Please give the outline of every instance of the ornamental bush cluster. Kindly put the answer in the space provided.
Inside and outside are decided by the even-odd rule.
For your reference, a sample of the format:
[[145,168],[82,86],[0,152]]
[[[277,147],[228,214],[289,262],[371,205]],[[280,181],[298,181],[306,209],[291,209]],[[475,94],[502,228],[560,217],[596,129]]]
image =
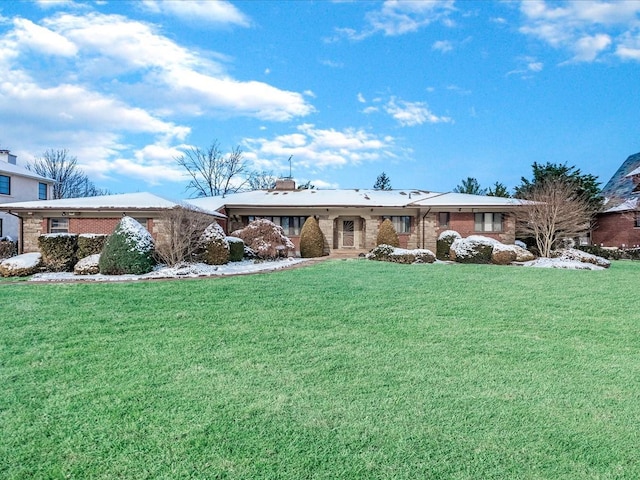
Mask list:
[[387,218],[382,223],[379,229],[376,241],[376,245],[389,245],[393,247],[399,247],[400,245],[398,236],[396,231],[391,220]]
[[266,219],[258,219],[249,223],[249,225],[243,229],[234,231],[231,235],[242,239],[247,247],[253,252],[258,259],[267,260],[287,257],[295,251],[295,246],[285,234],[281,226],[277,225]]

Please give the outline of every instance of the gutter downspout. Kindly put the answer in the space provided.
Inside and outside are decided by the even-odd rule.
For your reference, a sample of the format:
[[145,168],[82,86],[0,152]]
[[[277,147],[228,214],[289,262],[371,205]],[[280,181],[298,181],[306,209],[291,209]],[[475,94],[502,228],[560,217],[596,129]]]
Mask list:
[[24,231],[23,226],[23,218],[16,214],[11,212],[12,211],[7,211],[8,214],[13,216],[19,219],[19,228],[18,249],[18,254],[22,254],[23,252],[23,236]]

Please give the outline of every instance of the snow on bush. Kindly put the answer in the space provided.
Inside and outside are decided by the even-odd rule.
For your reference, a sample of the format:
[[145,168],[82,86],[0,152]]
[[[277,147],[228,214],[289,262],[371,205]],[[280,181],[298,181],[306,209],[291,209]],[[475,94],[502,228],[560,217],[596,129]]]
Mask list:
[[245,228],[232,232],[232,236],[241,238],[254,254],[260,259],[273,259],[286,257],[295,252],[295,246],[288,237],[284,234],[284,230],[279,226],[268,220],[264,219],[258,219],[253,221]]
[[113,233],[108,239],[101,254],[99,263],[100,273],[113,275],[130,274],[142,274],[151,271],[155,263],[153,259],[154,243],[152,236],[143,226],[131,217],[124,216],[116,227]]
[[609,260],[583,251],[572,248],[562,250],[553,252],[551,257],[562,259],[560,260],[575,261],[596,265],[605,268],[609,268],[611,264]]
[[45,266],[48,270],[56,272],[63,271],[72,271],[73,267],[77,260],[76,254],[78,243],[78,238],[77,234],[61,233],[47,234],[38,236],[38,245],[39,249],[42,254],[42,260]]
[[451,245],[450,252],[450,258],[459,263],[477,263],[475,264],[491,263],[491,259],[494,245],[498,243],[497,240],[487,237],[477,235],[473,235],[463,239],[461,238],[455,240]]
[[437,242],[436,255],[438,259],[444,260],[448,260],[450,257],[450,248],[453,242],[457,239],[462,239],[461,235],[457,232],[453,230],[444,230],[438,237]]
[[415,249],[411,250],[394,247],[386,244],[381,244],[370,251],[365,257],[370,260],[383,261],[406,264],[421,263],[433,263],[437,257],[430,250],[424,249]]
[[201,242],[203,250],[201,257],[204,262],[210,265],[222,265],[229,262],[230,252],[229,243],[221,226],[215,222],[207,227],[202,234],[201,238]]
[[27,276],[35,273],[41,270],[42,264],[42,255],[38,252],[30,253],[23,254],[6,259],[0,262],[0,275],[4,277],[21,276]]
[[93,275],[99,273],[99,266],[100,254],[94,254],[85,257],[79,260],[74,267],[74,275]]
[[245,251],[245,245],[243,240],[237,237],[228,236],[226,238],[229,245],[229,261],[234,262],[238,262],[243,260]]
[[576,270],[604,270],[604,267],[599,266],[591,263],[585,263],[578,261],[559,258],[548,258],[542,257],[532,261],[523,263],[523,266],[529,267],[544,268],[569,269]]
[[[513,262],[522,262],[531,261],[535,259],[534,255],[526,249],[516,244],[512,245],[496,242],[493,247],[492,262],[498,264],[507,264]],[[514,259],[509,262],[501,263],[500,260],[505,261],[503,260],[508,257],[512,257]]]

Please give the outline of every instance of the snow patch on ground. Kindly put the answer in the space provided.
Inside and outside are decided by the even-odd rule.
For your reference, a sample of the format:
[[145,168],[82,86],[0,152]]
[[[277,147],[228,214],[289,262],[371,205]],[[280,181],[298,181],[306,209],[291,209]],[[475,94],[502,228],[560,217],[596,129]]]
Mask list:
[[532,261],[522,263],[522,265],[526,267],[547,268],[565,269],[584,270],[603,270],[606,268],[589,263],[583,263],[578,261],[561,258],[548,258],[542,257]]
[[35,282],[76,281],[91,281],[108,282],[178,278],[191,278],[236,275],[271,271],[286,268],[309,260],[289,257],[285,259],[269,261],[254,262],[253,260],[245,260],[217,266],[200,263],[179,265],[175,267],[157,266],[152,272],[142,275],[75,275],[69,272],[51,273],[41,273],[33,275],[30,280]]

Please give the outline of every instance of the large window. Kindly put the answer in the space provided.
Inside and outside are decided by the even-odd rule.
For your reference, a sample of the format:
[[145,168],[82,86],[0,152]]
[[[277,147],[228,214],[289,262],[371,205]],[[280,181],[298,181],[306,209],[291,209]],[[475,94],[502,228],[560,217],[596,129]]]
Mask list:
[[475,231],[480,232],[501,232],[503,228],[503,217],[502,213],[475,213]]
[[69,233],[69,222],[68,218],[51,218],[49,222],[49,233]]
[[280,225],[283,229],[286,236],[295,236],[300,235],[300,231],[305,222],[308,217],[304,216],[265,216],[261,217],[257,216],[250,216],[243,218],[245,225],[254,220],[262,218],[271,221],[277,225]]
[[0,194],[5,195],[10,195],[11,193],[11,180],[9,176],[4,175],[0,175]]
[[390,219],[397,234],[407,234],[411,232],[411,216],[391,216],[389,217],[383,217],[386,219]]
[[47,200],[47,184],[45,183],[40,182],[38,186],[38,196],[39,200]]

